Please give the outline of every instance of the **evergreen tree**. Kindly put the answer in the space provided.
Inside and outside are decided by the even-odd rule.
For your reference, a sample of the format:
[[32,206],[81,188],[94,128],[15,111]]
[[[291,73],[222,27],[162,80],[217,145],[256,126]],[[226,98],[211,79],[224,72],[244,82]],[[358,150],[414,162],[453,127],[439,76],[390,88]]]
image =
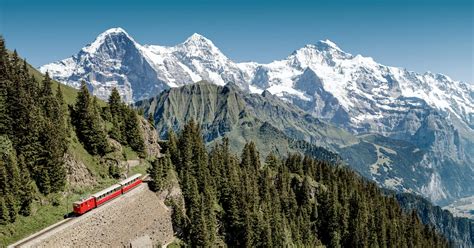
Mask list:
[[52,82],[47,72],[42,83],[42,84],[40,101],[44,118],[42,118],[43,124],[42,131],[40,137],[40,141],[42,145],[41,161],[40,165],[42,168],[40,171],[41,174],[37,175],[38,179],[42,182],[39,186],[41,192],[45,194],[52,192],[59,192],[65,187],[66,179],[66,171],[64,167],[64,163],[63,158],[67,148],[67,128],[62,97],[61,95],[61,91],[56,95],[53,94],[52,86]]
[[117,88],[114,87],[112,90],[111,94],[108,99],[109,107],[112,118],[117,117],[122,117],[122,109],[123,111],[122,101],[119,93],[117,89]]
[[109,149],[106,132],[101,119],[97,104],[91,98],[85,82],[83,81],[80,89],[77,95],[76,102],[72,110],[72,121],[76,129],[77,136],[81,141],[88,152],[94,155],[105,155]]
[[140,129],[140,121],[138,118],[137,114],[132,109],[128,109],[127,112],[125,119],[125,124],[124,124],[126,132],[124,134],[128,144],[129,144],[131,148],[139,154],[139,156],[144,157],[146,156],[143,135]]
[[21,156],[20,155],[18,162],[20,169],[20,176],[19,183],[20,181],[19,196],[19,207],[20,205],[19,214],[20,214],[24,216],[29,216],[31,212],[31,203],[33,202],[34,192],[34,188],[33,183],[30,177],[30,174],[27,168],[23,157]]
[[149,186],[152,191],[160,191],[162,187],[163,179],[163,158],[156,158],[153,162],[152,160],[151,166],[148,171],[149,174],[152,180],[148,183]]
[[5,195],[0,195],[0,225],[4,225],[8,223],[9,221],[10,220],[7,206],[5,202]]

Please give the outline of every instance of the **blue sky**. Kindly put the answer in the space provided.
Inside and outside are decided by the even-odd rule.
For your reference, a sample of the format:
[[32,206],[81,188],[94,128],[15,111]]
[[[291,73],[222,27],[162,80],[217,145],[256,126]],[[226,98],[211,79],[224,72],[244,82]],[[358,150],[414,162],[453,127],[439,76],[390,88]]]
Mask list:
[[237,62],[246,61],[268,62],[288,56],[293,50],[322,39],[330,39],[348,52],[372,57],[382,64],[405,67],[418,72],[432,71],[446,74],[457,80],[474,82],[473,61],[473,3],[469,0],[410,0],[310,1],[270,1],[242,0],[238,1],[214,0],[121,1],[101,0],[64,1],[0,0],[0,32],[5,38],[10,49],[15,48],[35,66],[65,58],[77,52],[86,44],[92,42],[99,33],[111,27],[122,27],[141,44],[173,45],[183,41],[194,32],[200,33],[213,41],[228,57]]

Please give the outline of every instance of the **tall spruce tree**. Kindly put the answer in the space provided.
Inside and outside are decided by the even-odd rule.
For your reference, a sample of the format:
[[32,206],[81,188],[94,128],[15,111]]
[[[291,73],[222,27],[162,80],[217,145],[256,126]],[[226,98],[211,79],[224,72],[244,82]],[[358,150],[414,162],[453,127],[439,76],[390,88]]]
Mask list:
[[77,95],[76,102],[72,110],[71,118],[76,130],[77,135],[80,140],[88,152],[94,155],[105,155],[109,149],[106,132],[97,106],[91,96],[86,84],[83,80],[80,89]]
[[132,149],[138,153],[140,157],[145,157],[146,155],[143,135],[140,128],[140,121],[136,112],[132,109],[127,109],[126,112],[125,121],[124,125],[126,130],[124,134],[125,137],[127,142]]
[[43,119],[43,126],[40,138],[41,143],[43,147],[43,151],[41,157],[42,163],[41,165],[43,168],[38,176],[46,178],[41,179],[40,190],[42,193],[59,192],[64,188],[66,181],[66,172],[63,159],[66,151],[68,142],[67,137],[67,125],[66,123],[62,96],[58,95],[61,91],[56,95],[54,95],[52,87],[52,81],[47,72],[42,83],[40,102],[42,107]]

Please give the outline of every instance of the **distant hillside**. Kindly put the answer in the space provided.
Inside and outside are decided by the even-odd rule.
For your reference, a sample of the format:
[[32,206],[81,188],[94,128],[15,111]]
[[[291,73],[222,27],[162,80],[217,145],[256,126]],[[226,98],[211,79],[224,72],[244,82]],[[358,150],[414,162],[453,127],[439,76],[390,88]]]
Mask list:
[[[400,191],[413,191],[421,194],[437,180],[436,173],[426,162],[427,150],[412,143],[376,135],[355,136],[346,131],[325,122],[289,103],[280,99],[266,91],[261,94],[249,94],[242,91],[233,84],[218,86],[203,82],[170,89],[151,99],[138,102],[136,106],[144,108],[146,114],[152,113],[160,136],[164,139],[167,129],[180,130],[187,121],[193,119],[202,125],[206,141],[211,143],[225,136],[230,138],[232,147],[241,147],[246,141],[255,140],[263,151],[275,151],[283,155],[287,153],[290,146],[286,145],[284,140],[288,138],[305,141],[313,145],[320,146],[337,153],[353,168],[364,176],[377,182],[382,186]],[[472,187],[468,182],[472,181],[471,174],[462,172],[468,167],[453,167],[451,186],[455,190]],[[273,131],[267,128],[260,128],[264,125],[273,127]]]
[[[423,149],[406,141],[402,141],[375,135],[354,136],[343,130],[326,123],[283,101],[267,92],[261,94],[248,94],[241,91],[233,84],[221,86],[201,82],[199,83],[170,89],[151,99],[138,102],[137,106],[145,109],[145,115],[153,114],[155,125],[161,137],[167,139],[166,134],[168,130],[180,131],[188,121],[195,120],[201,125],[205,141],[211,146],[225,137],[229,138],[230,148],[237,153],[248,141],[254,141],[262,156],[271,152],[284,156],[291,152],[298,152],[310,155],[320,159],[345,163],[365,177],[376,181],[379,185],[402,192],[417,188],[419,193],[425,184],[429,184],[431,169],[418,164],[426,154]],[[458,234],[447,235],[453,239],[459,239],[465,243],[466,230],[460,230]]]

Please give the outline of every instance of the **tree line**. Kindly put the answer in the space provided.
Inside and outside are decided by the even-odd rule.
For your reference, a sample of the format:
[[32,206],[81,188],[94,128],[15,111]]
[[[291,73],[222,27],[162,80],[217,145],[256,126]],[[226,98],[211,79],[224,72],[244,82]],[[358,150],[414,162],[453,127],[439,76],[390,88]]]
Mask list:
[[446,247],[449,243],[431,227],[422,224],[415,212],[405,213],[400,207],[393,195],[386,195],[373,183],[366,181],[347,167],[334,165],[329,162],[298,154],[289,154],[285,159],[269,154],[262,164],[259,152],[254,143],[247,143],[238,157],[229,150],[229,141],[225,139],[208,151],[204,144],[199,126],[193,122],[189,122],[178,136],[170,132],[165,156],[153,163],[149,173],[153,179],[150,186],[155,190],[162,190],[164,177],[170,167],[176,170],[184,198],[184,206],[179,202],[173,200],[173,224],[176,235],[192,247],[205,247],[226,245],[232,247],[315,247],[319,246],[338,247]]
[[71,141],[71,136],[74,132],[86,150],[92,155],[102,156],[110,152],[109,137],[116,139],[121,143],[129,146],[141,156],[145,156],[145,148],[137,112],[122,102],[115,89],[106,106],[100,107],[97,98],[90,95],[84,81],[81,86],[74,105],[66,106],[60,83],[55,87],[47,72],[40,83],[29,71],[29,65],[19,57],[16,51],[9,53],[6,48],[4,39],[0,37],[0,191],[0,225],[15,221],[18,214],[28,216],[31,212],[31,205],[33,201],[42,195],[46,196],[52,193],[62,192],[66,186],[66,170],[64,162],[64,156]]

